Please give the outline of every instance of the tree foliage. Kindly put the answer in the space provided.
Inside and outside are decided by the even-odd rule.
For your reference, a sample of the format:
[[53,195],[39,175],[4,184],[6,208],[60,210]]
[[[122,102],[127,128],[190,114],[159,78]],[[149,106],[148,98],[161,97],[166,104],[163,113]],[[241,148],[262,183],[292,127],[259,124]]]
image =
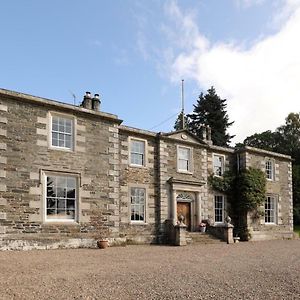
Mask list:
[[235,184],[236,195],[237,207],[240,211],[244,211],[246,212],[250,211],[257,210],[260,205],[265,202],[266,184],[266,177],[264,172],[259,169],[254,168],[250,168],[241,171],[237,176]]
[[184,114],[183,112],[180,112],[178,115],[174,125],[174,128],[176,131],[186,128],[188,129],[188,119]]
[[233,136],[229,135],[227,132],[228,127],[232,125],[234,122],[229,122],[229,118],[226,109],[227,105],[226,103],[226,99],[221,99],[216,93],[214,87],[209,88],[206,94],[201,93],[195,105],[194,106],[193,113],[188,115],[189,120],[188,129],[200,138],[202,138],[203,125],[210,125],[212,132],[212,140],[215,145],[224,146],[228,146]]

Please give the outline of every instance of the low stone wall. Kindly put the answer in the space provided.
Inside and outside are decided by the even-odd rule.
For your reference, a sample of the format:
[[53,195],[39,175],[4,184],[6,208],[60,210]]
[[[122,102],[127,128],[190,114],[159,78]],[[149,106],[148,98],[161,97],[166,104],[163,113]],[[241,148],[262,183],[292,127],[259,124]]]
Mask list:
[[[16,237],[4,237],[0,238],[0,251],[13,250],[41,250],[64,249],[87,248],[97,248],[97,238],[79,238],[57,237],[34,237],[32,236],[25,239],[20,238]],[[108,238],[109,246],[121,246],[143,244],[150,244],[156,242],[155,236],[152,237],[148,236],[134,236],[132,237],[120,237]]]
[[224,225],[220,225],[216,226],[212,225],[213,226],[208,226],[207,231],[210,234],[222,240],[223,240],[229,244],[230,244],[234,243],[233,236],[233,228],[234,226],[230,224],[226,224]]
[[55,249],[78,248],[97,248],[96,239],[82,239],[78,238],[62,239],[29,239],[25,240],[19,239],[11,239],[0,239],[0,251],[7,250],[42,250]]
[[250,231],[250,236],[251,234],[250,241],[260,241],[267,240],[284,239],[293,239],[294,237],[293,232],[288,231],[284,232],[263,231],[262,231]]

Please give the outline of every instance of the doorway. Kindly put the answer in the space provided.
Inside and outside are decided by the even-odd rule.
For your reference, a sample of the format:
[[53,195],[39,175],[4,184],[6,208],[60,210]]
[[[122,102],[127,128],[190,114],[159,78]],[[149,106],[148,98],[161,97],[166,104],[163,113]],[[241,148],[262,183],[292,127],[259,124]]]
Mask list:
[[180,215],[182,215],[184,218],[183,223],[187,226],[187,230],[190,231],[191,231],[191,203],[189,202],[182,202],[178,201],[177,204],[177,220]]

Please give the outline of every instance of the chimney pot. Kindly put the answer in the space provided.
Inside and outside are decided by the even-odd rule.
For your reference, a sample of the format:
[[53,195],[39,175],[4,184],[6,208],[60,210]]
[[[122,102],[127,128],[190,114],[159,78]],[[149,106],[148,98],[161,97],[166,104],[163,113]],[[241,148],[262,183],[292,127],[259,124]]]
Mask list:
[[100,104],[101,102],[99,94],[94,94],[94,96],[92,100],[92,107],[94,111],[99,111],[100,109]]
[[86,93],[83,98],[83,100],[81,106],[87,109],[92,109],[92,103],[91,94],[90,92],[86,92]]

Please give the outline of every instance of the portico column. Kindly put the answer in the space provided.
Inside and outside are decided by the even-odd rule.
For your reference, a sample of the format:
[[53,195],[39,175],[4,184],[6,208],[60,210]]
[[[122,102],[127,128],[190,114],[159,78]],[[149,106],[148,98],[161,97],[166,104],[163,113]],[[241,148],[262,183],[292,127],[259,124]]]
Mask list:
[[201,221],[201,205],[200,200],[201,202],[200,192],[196,192],[196,225],[195,223],[196,227],[197,228]]
[[176,191],[174,190],[172,190],[172,213],[171,217],[174,225],[176,224],[177,220],[177,210]]

